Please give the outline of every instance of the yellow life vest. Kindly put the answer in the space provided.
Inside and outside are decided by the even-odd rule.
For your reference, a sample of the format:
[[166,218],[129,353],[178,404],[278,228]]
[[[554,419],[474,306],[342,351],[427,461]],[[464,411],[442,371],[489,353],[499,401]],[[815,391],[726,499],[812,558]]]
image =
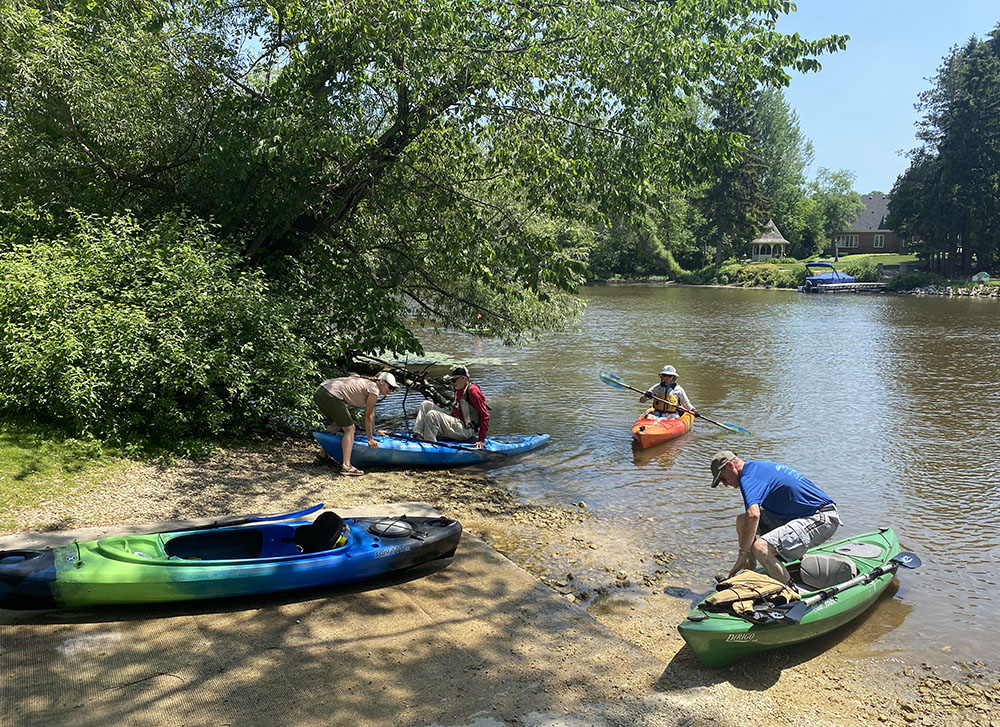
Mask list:
[[676,384],[670,384],[669,390],[660,383],[653,388],[652,392],[657,398],[653,398],[653,409],[658,412],[665,413],[676,413],[678,410],[676,405],[680,402],[672,390]]

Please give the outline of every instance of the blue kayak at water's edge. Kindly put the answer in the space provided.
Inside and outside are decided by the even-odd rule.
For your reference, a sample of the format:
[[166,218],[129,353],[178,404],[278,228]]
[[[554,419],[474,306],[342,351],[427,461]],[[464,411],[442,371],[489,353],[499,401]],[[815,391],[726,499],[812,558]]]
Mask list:
[[[434,443],[411,439],[407,435],[397,434],[390,436],[375,435],[378,448],[369,447],[365,435],[355,433],[350,464],[358,466],[453,466],[489,462],[493,463],[507,456],[518,455],[541,447],[549,441],[549,434],[497,436],[485,438],[485,449],[475,449],[472,444],[449,442]],[[323,432],[313,432],[314,437],[328,454],[338,462],[342,461],[342,435]]]

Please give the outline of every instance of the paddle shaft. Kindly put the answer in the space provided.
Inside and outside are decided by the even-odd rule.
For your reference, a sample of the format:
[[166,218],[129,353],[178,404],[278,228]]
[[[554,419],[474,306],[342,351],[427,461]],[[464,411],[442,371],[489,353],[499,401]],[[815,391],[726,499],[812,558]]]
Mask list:
[[504,453],[491,450],[446,443],[438,441],[434,442],[428,442],[416,439],[410,436],[387,433],[385,436],[406,441],[412,441],[423,442],[426,444],[444,447],[461,451],[468,451],[473,452],[483,457],[491,455],[498,456],[507,456]]
[[[653,396],[651,398],[673,406],[679,410],[704,420],[719,427],[739,434],[752,435],[749,430],[720,422],[706,416],[702,414],[679,405],[665,400],[659,397]],[[628,389],[647,397],[646,392],[629,385],[618,377],[601,371],[600,377],[603,382],[611,386],[618,388]]]
[[894,572],[898,568],[898,564],[891,562],[878,567],[867,573],[861,574],[843,583],[833,586],[814,595],[801,600],[806,606],[810,606],[814,604],[834,596],[856,585],[870,582],[890,572]]
[[163,532],[178,532],[188,530],[205,530],[236,526],[256,522],[287,520],[297,519],[311,514],[323,508],[323,502],[299,511],[281,514],[254,516],[231,516],[230,519],[222,518],[216,520],[209,524],[192,527],[185,527]]
[[808,605],[824,600],[860,583],[868,583],[887,573],[896,571],[900,566],[913,569],[921,565],[920,559],[914,554],[906,551],[900,551],[888,562],[868,572],[857,576],[843,583],[833,586],[803,600]]
[[901,551],[888,562],[876,568],[869,572],[860,574],[845,582],[823,590],[811,596],[780,606],[772,608],[770,614],[773,619],[779,623],[792,624],[800,622],[809,607],[833,597],[846,590],[857,585],[870,583],[888,573],[894,573],[900,566],[912,569],[921,566],[920,559],[912,553]]
[[732,430],[732,427],[723,423],[714,420],[693,410],[688,409],[676,403],[671,402],[656,396],[648,396],[647,392],[638,389],[627,384],[625,384],[626,387],[649,398],[668,404],[683,412],[691,414],[694,416],[726,429]]
[[869,583],[889,572],[895,572],[898,567],[898,563],[890,562],[867,573],[861,574],[845,582],[823,590],[812,596],[788,603],[781,607],[775,607],[770,610],[769,614],[777,623],[786,625],[793,624],[798,624],[811,606],[829,599],[846,590],[857,585]]

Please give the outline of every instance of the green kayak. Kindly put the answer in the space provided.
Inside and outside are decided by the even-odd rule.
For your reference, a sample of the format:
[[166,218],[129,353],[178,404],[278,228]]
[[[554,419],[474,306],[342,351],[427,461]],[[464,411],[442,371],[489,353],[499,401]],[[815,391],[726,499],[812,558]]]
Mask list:
[[[848,622],[872,606],[890,583],[898,567],[917,567],[920,559],[909,553],[900,553],[896,532],[886,528],[824,544],[809,551],[801,561],[786,565],[800,593],[800,600],[775,606],[765,603],[755,607],[755,612],[741,616],[701,601],[678,627],[681,635],[698,658],[709,667],[724,667],[752,654],[802,642],[828,632]],[[817,584],[816,563],[828,569],[831,563],[839,575],[827,577],[835,581]],[[803,585],[811,579],[813,586]]]

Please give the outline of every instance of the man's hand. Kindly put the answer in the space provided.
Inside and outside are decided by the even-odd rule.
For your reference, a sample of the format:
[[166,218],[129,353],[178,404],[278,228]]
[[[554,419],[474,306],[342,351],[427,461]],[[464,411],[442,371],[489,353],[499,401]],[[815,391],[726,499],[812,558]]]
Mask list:
[[740,571],[750,567],[750,555],[748,551],[741,550],[738,559],[730,571],[728,577],[732,577]]
[[485,445],[483,441],[477,441],[474,445],[475,450],[476,449],[485,449]]
[[373,449],[377,449],[379,446],[378,442],[372,437],[370,435],[367,440],[368,442],[369,447]]

